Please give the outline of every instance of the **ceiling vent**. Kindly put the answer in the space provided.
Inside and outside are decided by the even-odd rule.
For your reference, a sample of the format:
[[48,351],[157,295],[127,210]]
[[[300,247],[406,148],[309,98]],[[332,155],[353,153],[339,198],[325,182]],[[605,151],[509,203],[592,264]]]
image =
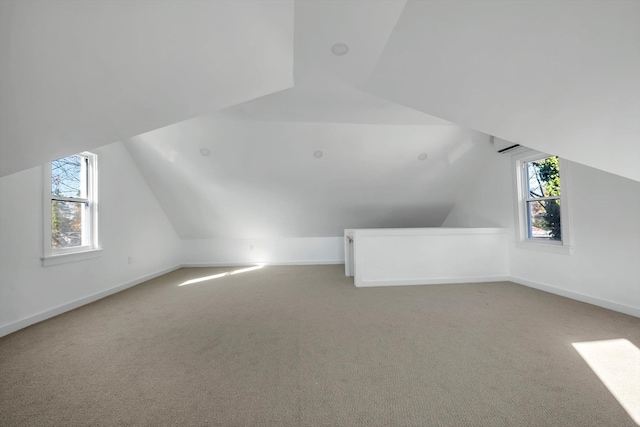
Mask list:
[[522,146],[519,144],[515,143],[492,136],[491,136],[490,140],[496,152],[501,154],[510,153],[516,150]]

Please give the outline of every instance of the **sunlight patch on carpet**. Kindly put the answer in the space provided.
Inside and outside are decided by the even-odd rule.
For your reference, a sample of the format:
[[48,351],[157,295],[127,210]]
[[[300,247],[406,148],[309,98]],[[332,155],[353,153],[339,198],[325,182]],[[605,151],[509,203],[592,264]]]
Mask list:
[[640,426],[640,349],[626,339],[615,339],[611,340],[604,340],[574,343],[572,345],[635,422]]
[[224,277],[257,270],[262,268],[268,264],[258,264],[258,265],[251,267],[244,268],[228,272],[221,273],[202,277],[188,280],[178,285],[180,287],[194,284],[212,280],[217,279]]

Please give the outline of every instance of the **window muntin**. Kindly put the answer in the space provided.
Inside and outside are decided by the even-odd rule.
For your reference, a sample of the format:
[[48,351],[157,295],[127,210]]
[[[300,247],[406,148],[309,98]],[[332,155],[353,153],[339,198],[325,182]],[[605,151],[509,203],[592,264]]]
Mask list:
[[97,237],[97,158],[95,154],[85,152],[55,160],[51,163],[45,186],[48,190],[48,196],[45,202],[48,210],[45,214],[45,257],[93,250],[98,248]]

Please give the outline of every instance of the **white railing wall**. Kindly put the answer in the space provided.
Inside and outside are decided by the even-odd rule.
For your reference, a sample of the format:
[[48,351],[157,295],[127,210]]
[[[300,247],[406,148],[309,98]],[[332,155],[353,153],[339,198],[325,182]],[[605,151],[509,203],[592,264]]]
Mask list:
[[[355,229],[345,230],[345,273],[349,276],[354,276],[354,282],[357,287],[480,282],[508,280],[507,231],[501,228],[414,228],[410,229]],[[349,258],[349,244],[353,250],[353,258]]]

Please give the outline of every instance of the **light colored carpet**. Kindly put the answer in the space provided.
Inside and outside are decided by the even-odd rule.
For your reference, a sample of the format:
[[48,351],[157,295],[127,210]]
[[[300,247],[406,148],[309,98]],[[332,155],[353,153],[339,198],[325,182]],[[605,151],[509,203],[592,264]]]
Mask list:
[[234,268],[182,269],[0,339],[0,425],[68,425],[341,426],[632,426],[636,425],[570,344],[575,342],[625,338],[640,347],[640,319],[584,304],[510,283],[417,286],[357,289],[343,273],[343,266],[275,266],[179,287],[186,280],[238,269]]

